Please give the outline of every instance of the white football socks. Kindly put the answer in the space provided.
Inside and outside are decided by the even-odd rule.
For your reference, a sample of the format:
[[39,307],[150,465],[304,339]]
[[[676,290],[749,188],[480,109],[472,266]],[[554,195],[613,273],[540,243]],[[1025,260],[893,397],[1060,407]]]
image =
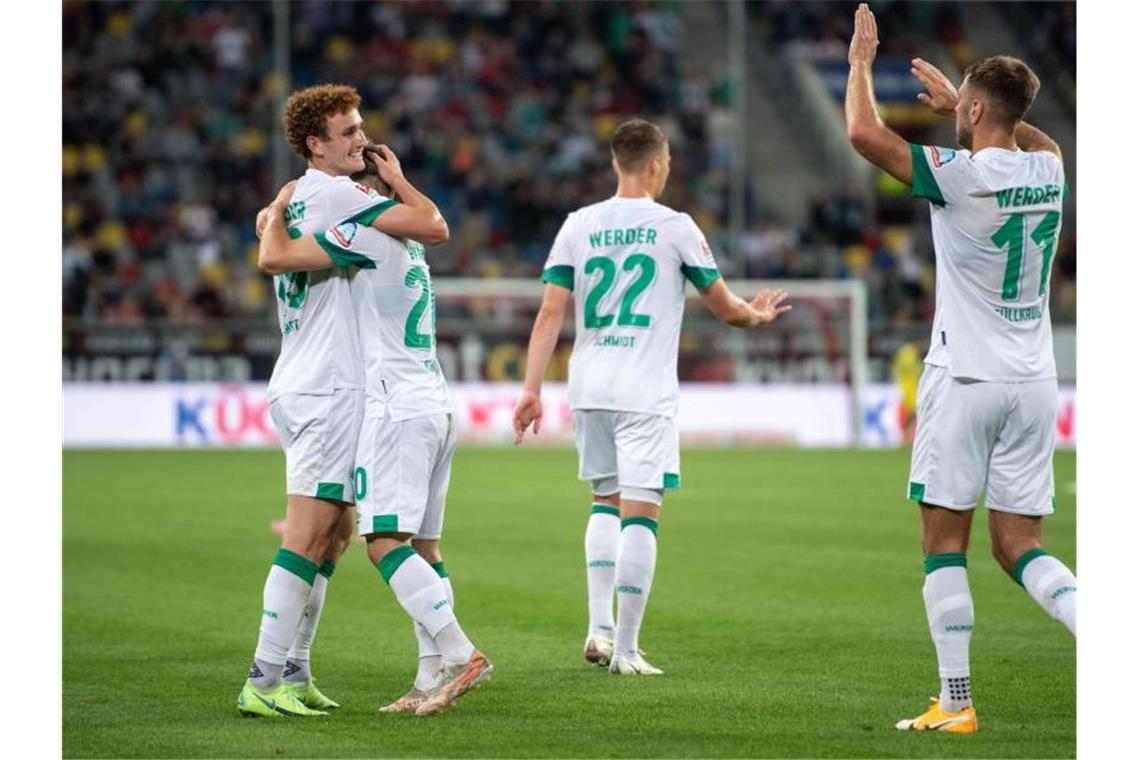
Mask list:
[[949,712],[958,712],[972,705],[969,678],[969,646],[974,624],[974,610],[967,577],[965,555],[961,553],[946,553],[927,556],[924,561],[926,573],[923,594],[929,627],[936,650],[942,686],[940,698],[942,710]]
[[612,638],[614,634],[614,593],[616,564],[621,534],[621,524],[618,507],[595,503],[585,531],[585,553],[588,595],[589,629],[590,633],[600,633]]
[[1040,606],[1051,616],[1065,625],[1072,635],[1076,637],[1077,584],[1075,576],[1064,564],[1041,549],[1034,549],[1027,552],[1014,563],[1013,577]]
[[378,564],[381,575],[389,585],[402,607],[434,640],[446,664],[467,662],[474,651],[474,646],[462,631],[451,607],[445,585],[434,569],[409,546],[404,545],[387,553]]
[[[441,652],[435,641],[418,622],[412,621],[419,650],[419,663],[414,683],[414,687],[424,692],[429,692],[438,685],[442,659]],[[454,613],[454,595],[452,585],[442,562],[438,562],[431,565],[441,579],[445,587],[448,600]]]
[[282,548],[276,554],[263,590],[263,610],[254,664],[249,676],[255,687],[264,690],[275,688],[279,683],[289,648],[295,637],[311,592],[313,582],[318,570],[317,564],[300,555]]
[[647,517],[623,518],[616,565],[617,617],[615,651],[630,658],[637,657],[639,633],[654,575],[657,549],[656,539],[657,521]]
[[295,637],[289,650],[283,674],[284,680],[295,683],[308,683],[312,678],[310,665],[311,649],[326,597],[328,583],[335,568],[335,563],[327,561],[319,566],[318,573],[314,579],[309,597]]

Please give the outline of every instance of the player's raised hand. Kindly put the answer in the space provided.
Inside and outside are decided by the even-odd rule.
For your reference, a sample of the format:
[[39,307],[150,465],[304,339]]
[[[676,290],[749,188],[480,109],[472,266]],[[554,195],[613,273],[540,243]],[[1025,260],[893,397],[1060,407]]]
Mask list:
[[849,50],[849,63],[853,66],[857,64],[869,64],[874,60],[879,42],[877,32],[877,25],[873,14],[866,3],[861,3],[856,10],[854,28]]
[[526,430],[533,422],[533,432],[537,435],[540,431],[542,415],[542,405],[540,397],[536,393],[529,391],[524,391],[517,403],[513,413],[514,441],[516,445],[521,443]]
[[955,110],[959,100],[958,91],[946,75],[933,65],[920,58],[914,58],[912,62],[911,72],[929,92],[919,93],[917,99],[933,111],[940,114],[952,114]]
[[788,297],[788,292],[781,290],[772,290],[764,289],[749,303],[760,316],[758,323],[771,322],[784,313],[791,310],[793,306],[784,303]]
[[366,159],[372,162],[383,181],[391,186],[395,179],[403,177],[401,165],[395,153],[386,145],[378,145],[375,151],[366,152]]

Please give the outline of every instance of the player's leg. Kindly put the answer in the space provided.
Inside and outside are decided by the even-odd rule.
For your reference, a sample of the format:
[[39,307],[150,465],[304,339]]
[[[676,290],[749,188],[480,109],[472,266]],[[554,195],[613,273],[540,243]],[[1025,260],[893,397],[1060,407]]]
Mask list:
[[283,682],[283,672],[288,650],[300,624],[315,579],[319,572],[319,564],[315,561],[326,553],[330,528],[339,521],[343,507],[321,499],[291,495],[288,500],[284,540],[274,559],[263,589],[263,608],[258,640],[248,679],[238,699],[239,710],[246,714],[272,716],[325,714],[304,706]]
[[263,589],[263,603],[258,642],[248,680],[237,700],[242,713],[275,716],[281,714],[319,714],[301,703],[281,682],[288,651],[296,635],[321,564],[327,555],[332,537],[343,513],[342,493],[333,493],[329,484],[320,481],[322,453],[329,435],[328,418],[333,397],[284,396],[275,401],[271,408],[271,415],[285,449],[288,500],[282,545],[275,557]]
[[620,499],[613,434],[613,412],[576,410],[573,414],[574,431],[579,458],[579,478],[590,482],[593,495],[591,510],[586,527],[584,540],[589,620],[583,655],[588,662],[607,667],[612,659],[614,635],[614,597],[616,562],[621,534]]
[[344,509],[340,520],[331,539],[327,558],[319,567],[298,629],[288,653],[283,673],[284,681],[305,705],[315,709],[339,709],[339,704],[325,695],[317,688],[312,674],[311,651],[325,602],[328,586],[340,558],[346,550],[355,532],[355,511],[351,506]]
[[970,684],[969,646],[974,625],[974,609],[967,575],[966,556],[973,510],[984,484],[988,456],[1000,415],[1000,406],[983,384],[956,381],[944,367],[928,367],[921,380],[918,402],[917,428],[907,496],[920,504],[925,575],[923,597],[930,634],[935,647],[941,685],[939,698],[920,716],[897,722],[897,728],[968,733],[978,730]]
[[672,419],[654,415],[622,413],[615,427],[615,438],[621,495],[621,531],[616,570],[617,614],[614,656],[610,666],[610,673],[656,675],[662,671],[648,663],[640,653],[639,636],[655,573],[657,550],[657,534],[663,490],[679,488],[679,448],[675,423]]
[[358,502],[359,530],[366,538],[368,555],[404,610],[433,640],[441,655],[441,683],[435,693],[417,708],[417,714],[430,714],[440,710],[468,689],[489,679],[492,667],[465,634],[454,614],[443,579],[429,563],[411,547],[410,539],[421,532],[430,495],[434,467],[442,458],[450,465],[455,440],[450,415],[440,414],[396,422],[388,418],[364,421],[375,444],[369,473],[374,479],[374,487]]
[[[440,654],[440,668],[436,687],[416,710],[416,715],[429,715],[441,711],[472,688],[478,688],[492,678],[493,666],[483,653],[476,649],[464,660],[451,656],[449,649],[462,641],[464,653],[469,645],[457,622],[435,635],[435,642]],[[454,595],[450,578],[439,553],[439,540],[442,534],[447,492],[450,484],[451,467],[456,444],[456,437],[453,416],[447,415],[443,421],[445,425],[436,435],[443,434],[443,444],[435,460],[428,483],[426,506],[418,535],[421,555],[429,562],[438,575],[448,594],[448,600],[454,614]],[[444,637],[450,637],[454,642],[450,645]]]
[[1075,636],[1076,632],[1077,580],[1068,567],[1045,550],[1042,539],[1042,517],[1054,511],[1054,491],[1052,461],[1057,397],[1055,381],[1011,385],[1008,390],[1017,396],[994,449],[985,503],[990,510],[990,528],[994,555],[1001,566],[1050,616],[1059,621]]
[[[310,708],[323,710],[339,708],[339,704],[322,693],[316,686],[312,675],[311,652],[331,580],[337,563],[347,548],[355,531],[355,517],[353,508],[345,508],[328,541],[329,547],[318,570],[298,630],[289,650],[283,674],[286,684],[300,700]],[[363,409],[363,392],[355,390],[338,390],[333,395],[328,415],[328,430],[321,448],[320,472],[325,473],[321,478],[326,492],[337,491],[345,503],[354,503],[356,486],[353,475]]]

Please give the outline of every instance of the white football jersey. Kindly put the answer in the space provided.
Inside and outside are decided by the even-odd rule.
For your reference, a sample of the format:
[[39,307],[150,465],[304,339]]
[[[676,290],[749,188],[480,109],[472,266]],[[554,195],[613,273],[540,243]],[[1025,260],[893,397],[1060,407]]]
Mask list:
[[[328,394],[339,388],[363,388],[363,373],[354,314],[349,289],[349,272],[344,266],[334,260],[335,267],[322,271],[289,273],[275,276],[273,282],[282,337],[281,349],[269,383],[267,394],[270,401],[283,393]],[[350,220],[367,224],[395,202],[344,176],[335,177],[311,168],[299,180],[285,215],[291,238],[324,230]]]
[[987,381],[1016,382],[1056,377],[1049,308],[1049,278],[1061,227],[1062,202],[1066,191],[1063,164],[1053,153],[987,148],[976,154],[939,147],[911,145],[913,164],[913,194],[931,201],[932,234],[936,257],[936,308],[927,363],[948,368],[952,376]]
[[648,199],[613,198],[570,213],[554,241],[541,280],[574,291],[576,336],[569,369],[569,397],[571,409],[598,409],[647,413],[675,417],[679,392],[677,373],[678,345],[684,307],[686,278],[702,289],[721,277],[708,243],[691,217]]
[[366,225],[349,222],[315,235],[321,246],[337,264],[353,265],[350,287],[363,361],[366,413],[370,417],[381,416],[385,411],[397,421],[453,410],[448,388],[436,357],[435,320],[435,299],[423,245],[414,241],[395,238]]

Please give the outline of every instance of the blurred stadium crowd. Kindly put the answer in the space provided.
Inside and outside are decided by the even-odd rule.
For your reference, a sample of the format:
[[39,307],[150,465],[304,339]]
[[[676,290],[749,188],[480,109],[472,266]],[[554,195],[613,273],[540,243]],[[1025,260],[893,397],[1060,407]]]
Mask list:
[[[131,324],[154,320],[186,322],[265,317],[274,310],[269,286],[255,267],[254,215],[273,195],[272,142],[282,139],[277,100],[287,88],[335,80],[359,87],[368,136],[393,146],[411,180],[436,201],[451,225],[451,241],[432,253],[436,276],[536,276],[565,213],[613,193],[606,141],[615,124],[636,113],[660,122],[671,136],[675,168],[664,202],[691,213],[714,244],[726,274],[753,277],[863,277],[870,285],[872,326],[928,320],[933,310],[933,261],[925,209],[917,202],[910,231],[882,231],[873,205],[851,190],[831,188],[803,201],[810,207],[802,226],[776,220],[751,198],[747,226],[740,239],[727,240],[727,174],[732,157],[728,76],[689,76],[679,65],[684,38],[679,3],[490,2],[290,3],[291,83],[273,73],[273,3],[64,2],[63,7],[63,308],[65,318]],[[845,51],[853,4],[772,2],[749,6],[751,28],[770,39]],[[1072,4],[1047,4],[1034,12],[1037,45],[1050,52],[1044,76],[1072,78],[1075,104],[1075,30]],[[923,3],[881,17],[900,29],[923,30],[965,64],[972,55],[951,3]],[[1054,318],[1075,319],[1075,220],[1067,220],[1054,274]],[[906,40],[906,35],[884,33],[884,40]]]

